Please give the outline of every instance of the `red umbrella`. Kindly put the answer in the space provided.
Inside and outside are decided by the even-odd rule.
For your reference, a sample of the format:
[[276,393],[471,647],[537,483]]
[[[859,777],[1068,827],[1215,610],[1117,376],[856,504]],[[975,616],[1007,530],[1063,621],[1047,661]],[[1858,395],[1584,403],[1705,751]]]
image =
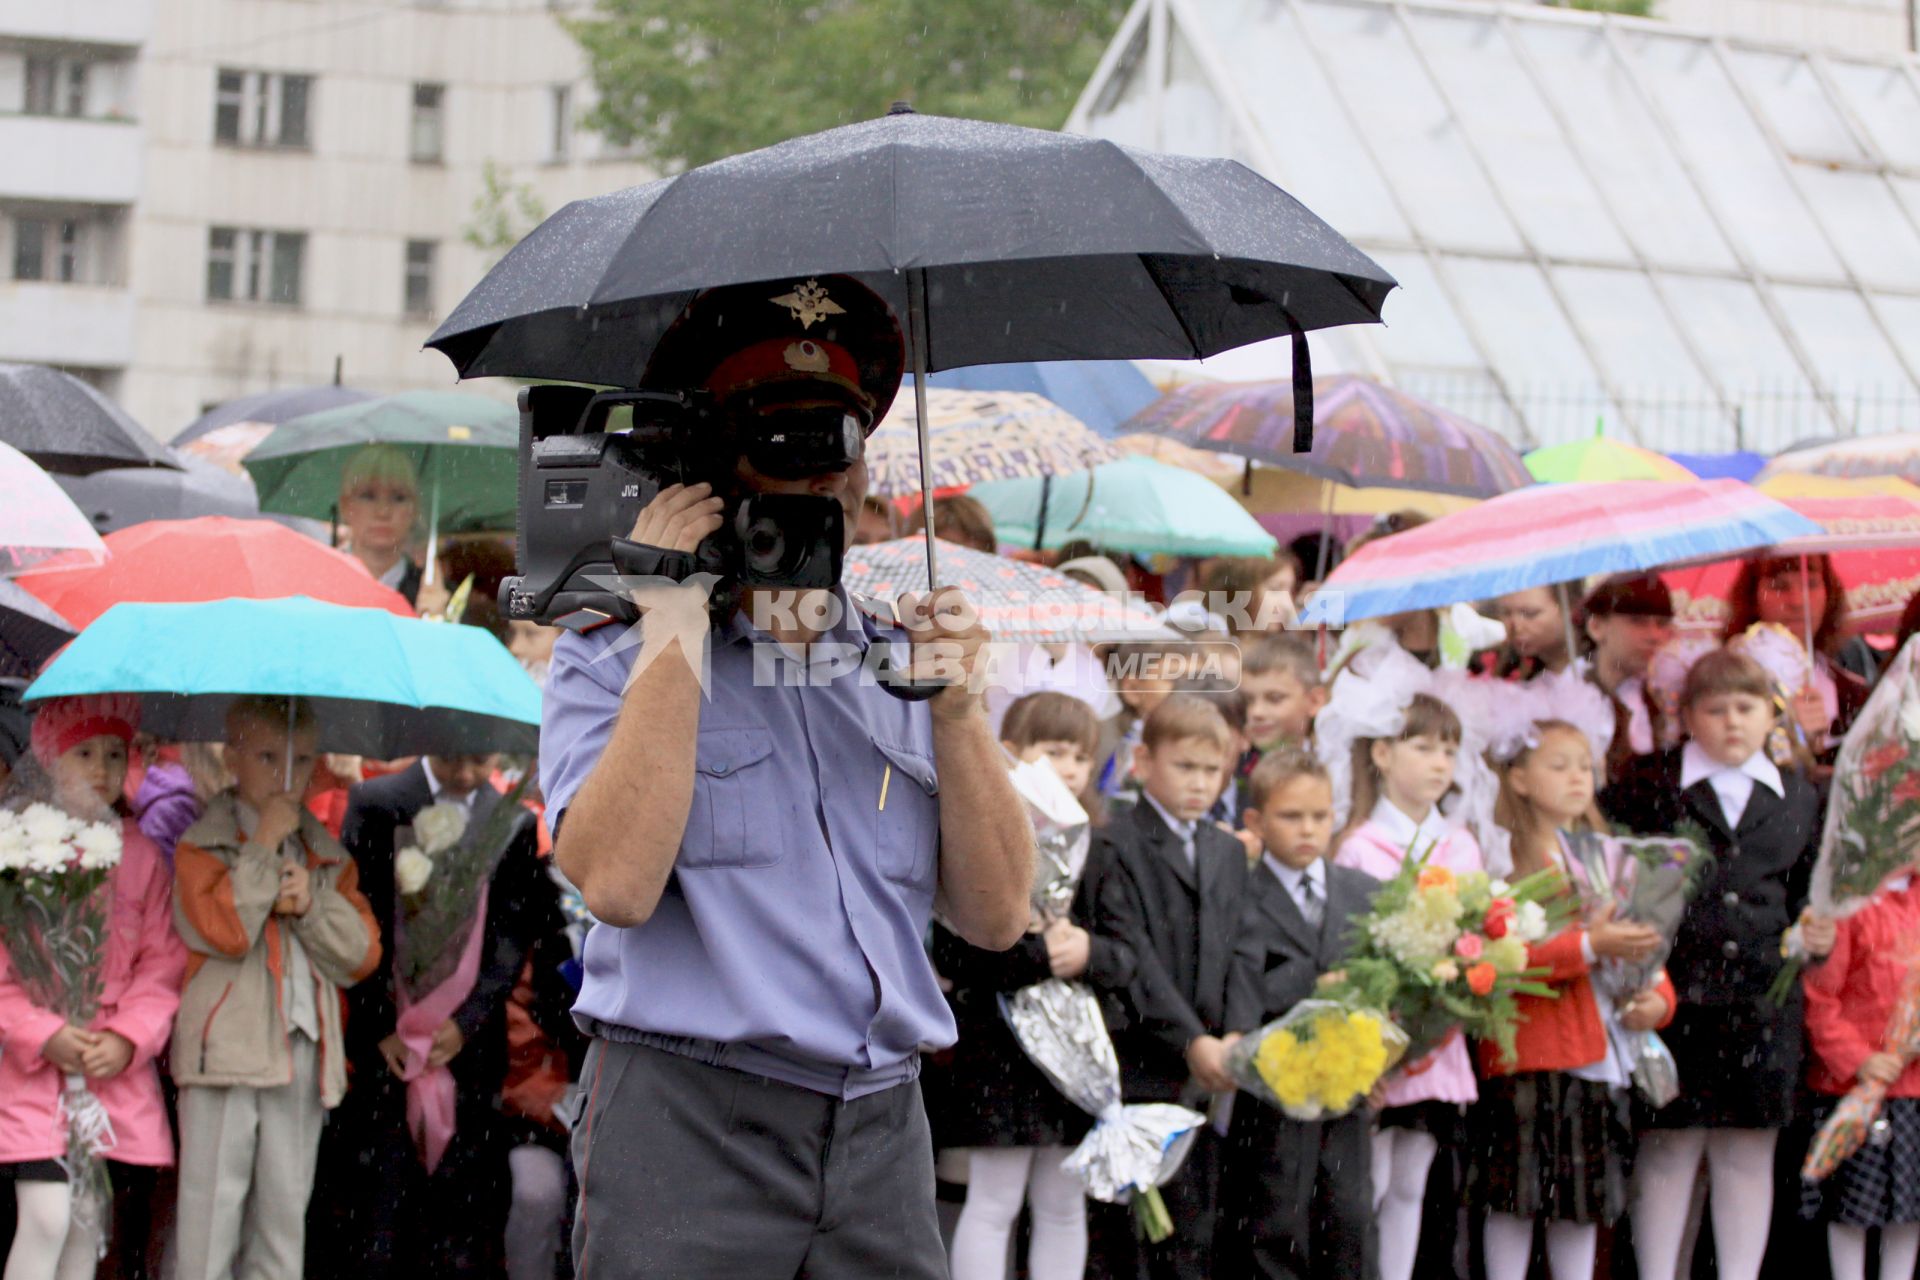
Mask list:
[[101,566],[63,568],[57,559],[42,570],[17,577],[15,581],[78,627],[85,627],[117,602],[193,603],[236,597],[264,599],[301,595],[341,605],[377,608],[408,617],[415,616],[403,596],[376,581],[357,560],[271,521],[213,516],[188,520],[144,522],[105,536],[109,557]]

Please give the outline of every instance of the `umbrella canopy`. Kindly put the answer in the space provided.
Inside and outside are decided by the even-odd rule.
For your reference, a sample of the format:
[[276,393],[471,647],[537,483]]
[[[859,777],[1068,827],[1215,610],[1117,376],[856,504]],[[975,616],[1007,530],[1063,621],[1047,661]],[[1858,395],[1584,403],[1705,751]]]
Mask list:
[[60,568],[59,563],[19,578],[19,584],[76,624],[85,627],[120,602],[194,602],[236,597],[256,599],[308,595],[337,604],[380,609],[405,617],[414,616],[404,597],[375,580],[356,559],[270,521],[204,517],[196,520],[151,522],[109,534],[104,541],[111,558],[98,567]]
[[1374,517],[1408,510],[1431,518],[1472,507],[1482,499],[1416,490],[1377,487],[1355,488],[1281,467],[1262,466],[1246,468],[1232,476],[1215,479],[1248,510],[1256,514],[1304,514],[1325,517]]
[[119,604],[91,624],[26,690],[26,701],[89,693],[135,693],[142,699],[142,727],[163,738],[187,741],[222,741],[226,707],[238,694],[285,695],[314,699],[322,749],[385,758],[418,753],[449,754],[536,750],[541,706],[538,688],[502,644],[480,628],[440,623],[302,598],[271,600],[232,599],[192,604]]
[[180,470],[156,468],[118,468],[81,476],[61,476],[59,484],[102,533],[154,520],[178,520],[213,515],[247,518],[258,516],[259,509],[253,486],[244,475],[234,475],[205,459],[175,454]]
[[1642,571],[1664,565],[1725,556],[1820,532],[1818,525],[1747,485],[1723,480],[1681,484],[1647,481],[1538,486],[1493,498],[1475,507],[1368,544],[1333,571],[1301,617],[1306,623],[1351,621],[1492,598],[1524,589],[1575,580],[1593,574]]
[[37,598],[10,581],[0,578],[0,679],[26,680],[31,678],[45,660],[75,636],[77,629]]
[[1314,379],[1314,438],[1311,453],[1294,452],[1294,396],[1291,382],[1195,382],[1173,390],[1127,423],[1125,430],[1158,433],[1200,448],[1235,454],[1355,488],[1395,488],[1485,498],[1534,482],[1518,454],[1493,431],[1361,376],[1341,374]]
[[940,372],[929,379],[930,388],[978,391],[1016,391],[1037,394],[1057,404],[1103,436],[1112,436],[1120,424],[1154,401],[1160,393],[1149,378],[1129,360],[1098,361],[1034,361],[973,366]]
[[253,393],[222,402],[201,415],[173,438],[172,443],[178,449],[222,429],[240,425],[270,427],[291,420],[373,398],[373,393],[346,386],[325,384],[292,387]]
[[1920,431],[1846,438],[1829,443],[1813,443],[1781,453],[1759,474],[1762,481],[1789,474],[1801,474],[1853,479],[1889,476],[1920,483]]
[[1139,554],[1264,556],[1273,554],[1278,544],[1244,508],[1223,499],[1220,486],[1201,475],[1150,458],[1127,457],[1080,474],[1053,478],[1044,484],[1036,478],[977,485],[969,491],[992,515],[996,533],[1005,542],[1053,548],[1084,539],[1103,549]]
[[[944,585],[961,586],[995,640],[1009,642],[1144,640],[1171,638],[1172,633],[1159,622],[1157,612],[1143,600],[1100,592],[1042,566],[981,552],[942,541],[938,550]],[[913,538],[852,547],[845,560],[843,582],[849,591],[891,601],[908,592],[919,594],[927,590],[926,562],[920,542]]]
[[0,491],[6,499],[0,503],[0,575],[8,575],[32,568],[56,557],[75,565],[96,564],[107,554],[104,543],[85,515],[48,472],[12,446],[0,442]]
[[80,476],[108,468],[134,466],[175,467],[175,462],[161,444],[107,397],[82,380],[44,365],[0,363],[0,441],[11,445],[49,471]]
[[470,393],[415,391],[361,401],[280,424],[243,461],[254,480],[262,510],[327,520],[335,512],[346,467],[363,447],[377,443],[398,446],[411,457],[435,532],[513,528],[517,490],[518,418],[514,406]]
[[1666,456],[1702,479],[1732,479],[1749,482],[1766,466],[1767,458],[1760,454],[1748,451],[1719,454],[1701,454],[1669,451]]
[[1235,161],[1151,153],[1085,136],[901,111],[720,160],[640,187],[566,205],[515,246],[466,297],[429,340],[465,376],[510,375],[635,386],[661,334],[697,292],[714,287],[828,274],[855,275],[905,318],[912,290],[926,298],[922,349],[927,370],[1012,361],[1131,357],[1199,358],[1259,340],[1332,325],[1376,321],[1393,278],[1289,195]]
[[[1853,482],[1822,477],[1783,476],[1763,482],[1758,488],[1820,526],[1817,533],[1787,540],[1765,551],[1774,556],[1828,554],[1846,592],[1847,617],[1854,626],[1870,630],[1892,630],[1912,593],[1920,588],[1920,488],[1891,476]],[[1676,610],[1684,624],[1705,627],[1723,627],[1740,562],[1735,560],[1674,570],[1664,575],[1676,597]]]
[[[937,491],[989,481],[1079,472],[1121,456],[1112,446],[1055,403],[1031,393],[929,390],[927,395],[930,486]],[[915,405],[911,399],[899,399],[865,444],[870,494],[890,498],[912,494],[921,488]]]
[[1596,436],[1534,450],[1523,457],[1525,465],[1536,481],[1547,482],[1646,480],[1684,482],[1700,478],[1679,463],[1664,455],[1633,445]]

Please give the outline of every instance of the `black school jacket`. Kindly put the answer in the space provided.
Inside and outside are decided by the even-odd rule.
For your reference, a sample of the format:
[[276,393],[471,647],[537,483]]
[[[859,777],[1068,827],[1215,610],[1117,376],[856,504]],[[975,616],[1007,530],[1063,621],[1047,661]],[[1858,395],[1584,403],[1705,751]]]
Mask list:
[[1250,903],[1240,922],[1227,998],[1226,1025],[1230,1031],[1249,1033],[1312,995],[1320,976],[1338,967],[1348,952],[1355,923],[1369,910],[1381,883],[1362,872],[1328,863],[1323,924],[1317,931],[1307,923],[1294,898],[1275,873],[1262,862],[1250,874]]
[[1246,905],[1248,869],[1243,847],[1235,838],[1203,821],[1196,829],[1194,863],[1189,867],[1180,840],[1144,798],[1113,817],[1096,838],[1105,870],[1097,891],[1093,932],[1121,943],[1132,961],[1130,982],[1105,988],[1123,1007],[1124,1017],[1113,1031],[1125,1095],[1129,1100],[1177,1101],[1189,1077],[1184,1051],[1193,1038],[1225,1031],[1226,991],[1239,919]]
[[1612,820],[1642,834],[1668,834],[1687,821],[1705,828],[1717,860],[1703,887],[1689,905],[1667,964],[1682,1006],[1748,1004],[1764,996],[1782,966],[1780,940],[1805,903],[1820,833],[1820,802],[1814,787],[1796,772],[1782,770],[1784,797],[1756,782],[1737,828],[1729,823],[1708,780],[1681,790],[1681,748],[1634,760],[1600,795],[1601,810]]

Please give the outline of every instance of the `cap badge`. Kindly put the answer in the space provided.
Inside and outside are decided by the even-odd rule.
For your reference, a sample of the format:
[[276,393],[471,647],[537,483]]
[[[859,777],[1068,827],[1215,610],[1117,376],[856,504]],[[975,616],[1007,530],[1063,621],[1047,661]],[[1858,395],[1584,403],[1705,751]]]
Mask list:
[[791,293],[769,299],[773,304],[787,308],[793,317],[804,329],[830,316],[844,314],[844,309],[828,298],[826,290],[816,279],[810,279],[795,287]]
[[812,373],[827,373],[831,370],[830,358],[827,352],[819,343],[809,340],[802,340],[790,344],[784,349],[783,356],[787,367],[794,371]]

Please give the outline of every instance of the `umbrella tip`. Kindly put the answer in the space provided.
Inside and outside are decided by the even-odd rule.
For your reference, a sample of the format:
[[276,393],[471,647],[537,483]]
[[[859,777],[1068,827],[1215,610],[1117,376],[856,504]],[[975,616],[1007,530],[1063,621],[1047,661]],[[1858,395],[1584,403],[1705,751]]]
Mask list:
[[887,115],[892,116],[916,113],[910,102],[906,100],[896,100],[890,105]]

